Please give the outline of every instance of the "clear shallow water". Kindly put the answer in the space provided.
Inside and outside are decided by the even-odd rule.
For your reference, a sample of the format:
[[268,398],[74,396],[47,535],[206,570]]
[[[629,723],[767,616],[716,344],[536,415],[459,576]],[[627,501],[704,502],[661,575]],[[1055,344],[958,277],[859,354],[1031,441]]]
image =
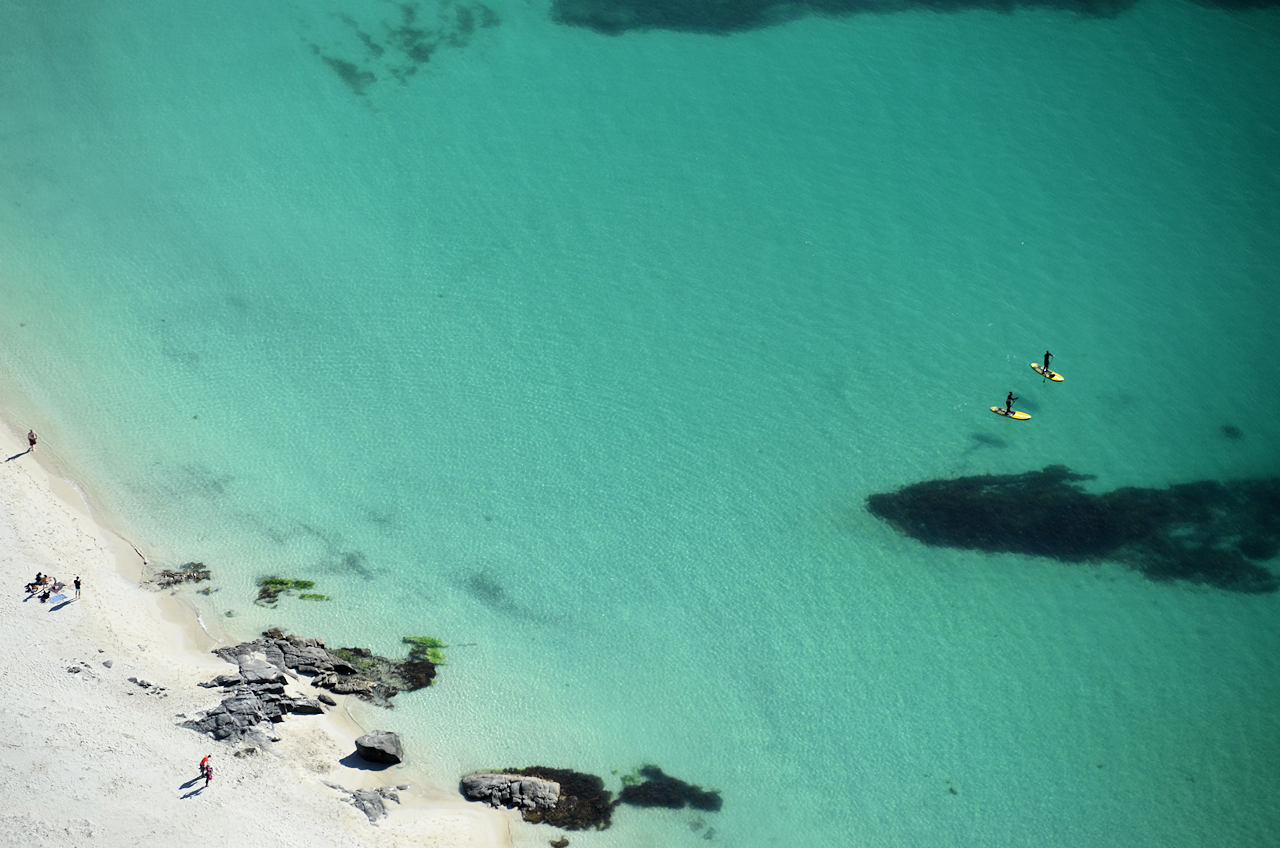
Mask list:
[[[351,85],[330,61],[362,57],[357,30],[382,38],[394,7],[100,5],[62,18],[8,3],[0,130],[5,359],[49,450],[75,468],[157,562],[204,559],[219,578],[206,609],[245,637],[268,624],[392,652],[402,635],[428,633],[455,643],[437,686],[378,718],[416,740],[420,765],[443,786],[470,768],[541,762],[608,774],[649,762],[725,794],[719,815],[620,810],[614,830],[578,837],[601,846],[700,843],[711,827],[721,845],[824,844],[1209,844],[1257,842],[1275,826],[1275,600],[1150,584],[1123,570],[923,548],[865,514],[865,495],[930,477],[1065,465],[1097,475],[1099,488],[1275,473],[1274,337],[1277,183],[1276,15],[1148,4],[1107,22],[1048,12],[883,15],[819,20],[722,38],[652,33],[611,39],[550,25],[539,8],[496,8],[501,20],[397,82],[395,55],[365,62],[382,80]],[[313,579],[335,602],[254,608],[252,582],[269,571]],[[1016,427],[985,412],[1012,388],[1036,418]],[[1025,365],[1048,345],[1069,382],[1046,388]]]

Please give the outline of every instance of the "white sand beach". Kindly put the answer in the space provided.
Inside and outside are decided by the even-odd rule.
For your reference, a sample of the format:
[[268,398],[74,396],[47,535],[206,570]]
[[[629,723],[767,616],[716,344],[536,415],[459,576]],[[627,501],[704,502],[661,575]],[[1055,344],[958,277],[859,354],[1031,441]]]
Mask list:
[[[0,827],[6,844],[36,846],[142,846],[172,844],[303,846],[511,846],[516,817],[461,800],[454,788],[422,785],[412,778],[411,762],[382,771],[353,768],[338,762],[354,750],[353,740],[362,732],[339,706],[326,716],[292,716],[275,728],[281,739],[268,751],[235,757],[235,749],[177,725],[218,703],[217,691],[196,685],[233,668],[208,652],[223,638],[205,631],[189,608],[163,593],[138,585],[144,562],[129,543],[93,516],[87,500],[41,448],[24,455],[26,426],[0,425],[7,462],[0,462],[0,548],[6,587],[0,598]],[[326,784],[353,789],[410,784],[377,825]],[[66,582],[68,600],[47,604],[23,591],[38,571]],[[197,775],[197,763],[212,752],[215,776],[208,789]],[[72,580],[82,579],[83,595],[76,600]]]

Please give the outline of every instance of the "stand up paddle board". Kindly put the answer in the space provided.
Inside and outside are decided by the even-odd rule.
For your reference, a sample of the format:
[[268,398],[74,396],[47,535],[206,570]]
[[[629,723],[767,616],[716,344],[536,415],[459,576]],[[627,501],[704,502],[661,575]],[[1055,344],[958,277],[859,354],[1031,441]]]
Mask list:
[[1004,408],[993,406],[989,408],[992,412],[1002,416],[1018,420],[1029,420],[1032,416],[1027,413],[1020,411],[1007,412]]
[[1036,362],[1030,363],[1030,367],[1042,376],[1055,382],[1061,382],[1065,379],[1063,376],[1051,370],[1046,371],[1040,363]]

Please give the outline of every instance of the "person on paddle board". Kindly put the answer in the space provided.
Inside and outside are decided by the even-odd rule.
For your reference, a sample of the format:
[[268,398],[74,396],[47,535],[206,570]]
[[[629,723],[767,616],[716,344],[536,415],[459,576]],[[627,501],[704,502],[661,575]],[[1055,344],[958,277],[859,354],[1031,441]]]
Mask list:
[[1012,411],[1011,407],[1013,402],[1017,400],[1017,399],[1012,392],[1009,392],[1006,399],[1006,415],[1010,415]]
[[1051,374],[1050,361],[1053,355],[1050,351],[1046,350],[1044,356],[1043,369],[1045,374]]

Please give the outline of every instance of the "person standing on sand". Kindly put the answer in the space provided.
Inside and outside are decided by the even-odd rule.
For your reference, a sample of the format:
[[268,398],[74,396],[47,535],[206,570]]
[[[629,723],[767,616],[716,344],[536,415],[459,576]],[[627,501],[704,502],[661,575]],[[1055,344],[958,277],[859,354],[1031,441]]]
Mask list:
[[199,771],[202,777],[205,773],[206,767],[208,767],[211,757],[211,753],[205,755],[201,760],[199,764]]
[[205,788],[207,788],[211,782],[213,774],[213,769],[211,765],[204,765]]
[[29,452],[32,452],[37,442],[37,434],[33,429],[29,429],[27,436],[29,443]]
[[81,578],[77,575],[74,580],[75,594],[75,599],[80,599],[81,591]]

